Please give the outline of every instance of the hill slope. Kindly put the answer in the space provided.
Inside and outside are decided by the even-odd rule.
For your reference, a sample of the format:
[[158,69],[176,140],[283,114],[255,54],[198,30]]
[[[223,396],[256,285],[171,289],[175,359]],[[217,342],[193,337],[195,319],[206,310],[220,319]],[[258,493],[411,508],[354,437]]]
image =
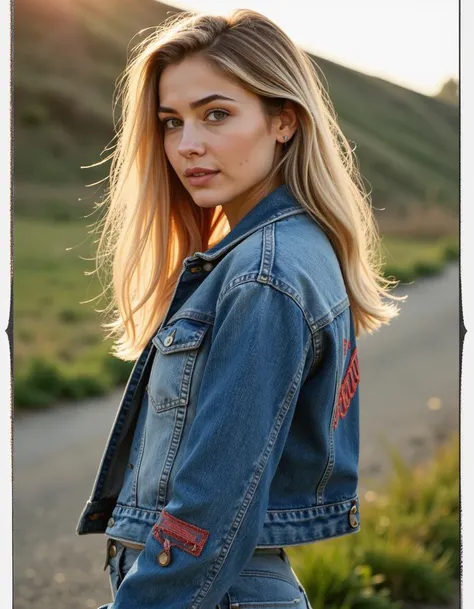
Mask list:
[[[138,33],[141,29],[156,26],[168,15],[181,10],[149,0],[77,0],[67,3],[57,0],[41,3],[36,0],[16,0],[14,18],[14,118],[15,140],[14,163],[16,210],[21,214],[57,199],[63,204],[73,204],[84,191],[84,186],[106,177],[108,165],[90,169],[79,168],[102,160],[101,153],[112,140],[112,97],[116,80],[125,66],[127,52],[140,38]],[[320,58],[314,58],[322,72],[345,135],[356,144],[361,171],[371,190],[375,207],[385,207],[394,214],[412,207],[437,206],[457,214],[459,190],[459,116],[457,108],[439,100],[357,72]],[[95,197],[88,189],[90,202]]]

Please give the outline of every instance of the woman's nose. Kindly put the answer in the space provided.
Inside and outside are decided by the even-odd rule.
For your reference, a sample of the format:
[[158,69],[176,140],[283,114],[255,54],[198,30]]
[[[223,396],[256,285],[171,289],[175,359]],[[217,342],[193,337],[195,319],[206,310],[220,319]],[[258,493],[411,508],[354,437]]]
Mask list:
[[204,144],[195,129],[189,128],[188,129],[184,128],[182,132],[182,137],[178,147],[178,151],[182,156],[187,156],[191,153],[195,153],[202,154],[204,151]]

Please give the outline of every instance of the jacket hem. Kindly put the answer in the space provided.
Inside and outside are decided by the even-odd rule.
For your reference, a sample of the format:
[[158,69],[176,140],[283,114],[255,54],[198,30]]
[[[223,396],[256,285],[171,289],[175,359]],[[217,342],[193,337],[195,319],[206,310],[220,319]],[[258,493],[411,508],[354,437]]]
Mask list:
[[[335,503],[299,509],[267,510],[263,527],[257,541],[256,548],[287,547],[301,545],[329,538],[348,535],[360,530],[359,499],[356,495],[350,499]],[[112,512],[109,499],[101,502],[88,502],[76,530],[79,535],[91,533],[103,533],[114,538],[120,537],[134,543],[144,544],[153,526],[160,518],[161,510],[149,510],[117,504]],[[109,519],[112,515],[113,524]]]
[[359,505],[359,499],[356,495],[349,499],[341,502],[300,509],[278,510],[267,510],[262,531],[257,541],[257,547],[284,546],[299,545],[329,538],[346,535],[360,530]]

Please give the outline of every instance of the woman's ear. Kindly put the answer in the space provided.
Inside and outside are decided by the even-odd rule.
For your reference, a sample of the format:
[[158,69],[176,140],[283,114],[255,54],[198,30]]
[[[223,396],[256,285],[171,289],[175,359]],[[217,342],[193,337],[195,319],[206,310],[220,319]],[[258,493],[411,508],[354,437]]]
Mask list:
[[277,137],[278,141],[285,142],[284,137],[287,136],[286,142],[289,142],[296,131],[298,126],[298,121],[295,103],[290,100],[286,100],[280,113],[279,121],[277,123]]

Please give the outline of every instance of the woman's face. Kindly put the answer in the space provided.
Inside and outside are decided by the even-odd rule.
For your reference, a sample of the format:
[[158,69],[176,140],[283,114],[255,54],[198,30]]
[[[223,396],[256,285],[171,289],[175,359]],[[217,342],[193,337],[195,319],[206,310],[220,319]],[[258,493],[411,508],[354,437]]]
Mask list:
[[[269,186],[264,183],[281,149],[284,134],[290,138],[294,130],[278,117],[273,120],[269,129],[258,97],[222,75],[214,69],[199,56],[185,58],[181,63],[165,67],[159,82],[159,118],[163,124],[165,153],[176,174],[197,205],[201,207],[212,207],[222,205],[232,228],[263,196],[279,185],[279,181]],[[209,178],[202,179],[185,176],[185,170],[195,167],[218,171]],[[221,97],[195,104],[212,96]]]

